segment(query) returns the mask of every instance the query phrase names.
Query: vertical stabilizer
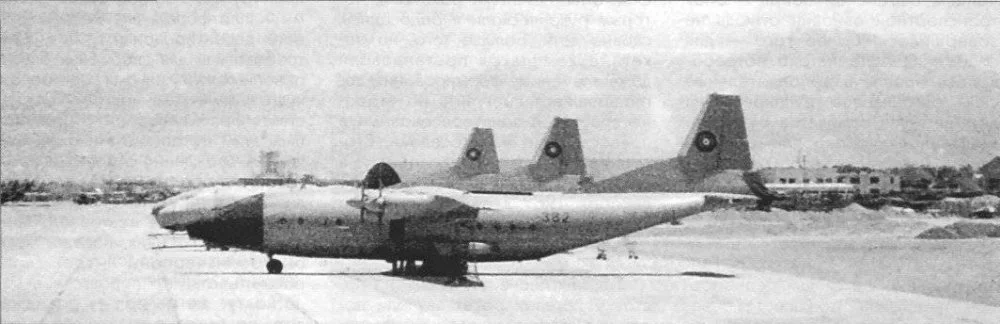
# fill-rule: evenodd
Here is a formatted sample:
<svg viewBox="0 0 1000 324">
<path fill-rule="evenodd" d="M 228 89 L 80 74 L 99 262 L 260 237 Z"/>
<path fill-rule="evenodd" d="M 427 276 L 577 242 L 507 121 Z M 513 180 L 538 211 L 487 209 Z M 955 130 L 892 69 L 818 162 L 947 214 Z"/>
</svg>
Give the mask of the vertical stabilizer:
<svg viewBox="0 0 1000 324">
<path fill-rule="evenodd" d="M 716 192 L 743 194 L 753 193 L 755 188 L 748 187 L 751 183 L 741 175 L 752 168 L 752 164 L 742 108 L 739 96 L 711 94 L 699 113 L 677 157 L 647 165 L 601 181 L 583 190 L 587 192 Z"/>
<path fill-rule="evenodd" d="M 721 170 L 752 170 L 752 164 L 744 118 L 739 95 L 722 95 L 713 93 L 709 96 L 688 136 L 678 158 L 686 173 L 693 176 L 705 176 Z"/>
<path fill-rule="evenodd" d="M 528 169 L 531 177 L 537 181 L 549 181 L 565 175 L 586 175 L 586 171 L 577 120 L 556 117 L 547 135 L 541 144 L 538 157 L 535 163 L 530 165 Z"/>
<path fill-rule="evenodd" d="M 475 127 L 473 130 L 455 165 L 450 169 L 450 173 L 458 177 L 463 178 L 484 174 L 493 174 L 500 173 L 498 157 L 494 141 L 494 137 L 492 129 Z"/>
</svg>

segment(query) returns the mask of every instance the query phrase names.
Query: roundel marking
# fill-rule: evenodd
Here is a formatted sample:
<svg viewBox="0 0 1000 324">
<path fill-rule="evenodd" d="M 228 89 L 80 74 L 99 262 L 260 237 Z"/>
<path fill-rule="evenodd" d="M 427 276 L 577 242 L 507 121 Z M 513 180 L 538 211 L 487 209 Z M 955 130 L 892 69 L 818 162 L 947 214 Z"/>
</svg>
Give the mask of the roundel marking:
<svg viewBox="0 0 1000 324">
<path fill-rule="evenodd" d="M 555 158 L 561 155 L 562 151 L 562 148 L 560 144 L 556 142 L 548 142 L 544 147 L 543 151 L 545 155 L 550 157 L 551 158 Z"/>
<path fill-rule="evenodd" d="M 694 142 L 695 147 L 700 151 L 705 152 L 711 152 L 718 145 L 718 141 L 716 137 L 712 132 L 708 131 L 704 131 L 697 133 Z"/>
<path fill-rule="evenodd" d="M 480 158 L 482 154 L 480 150 L 476 148 L 471 148 L 466 151 L 466 158 L 467 158 L 472 161 L 476 161 Z"/>
</svg>

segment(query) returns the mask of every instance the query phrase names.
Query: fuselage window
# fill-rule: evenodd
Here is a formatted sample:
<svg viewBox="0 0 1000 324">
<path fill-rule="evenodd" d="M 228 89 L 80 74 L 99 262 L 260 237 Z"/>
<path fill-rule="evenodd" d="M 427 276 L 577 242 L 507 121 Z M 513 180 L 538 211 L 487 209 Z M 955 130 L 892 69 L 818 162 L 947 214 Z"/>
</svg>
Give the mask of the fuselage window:
<svg viewBox="0 0 1000 324">
<path fill-rule="evenodd" d="M 477 230 L 482 230 L 484 229 L 484 225 L 481 223 L 477 223 L 476 226 Z"/>
<path fill-rule="evenodd" d="M 503 227 L 499 224 L 494 224 L 494 226 L 493 226 L 495 230 L 500 231 L 502 228 Z"/>
<path fill-rule="evenodd" d="M 339 226 L 343 226 L 343 222 L 344 223 L 342 219 L 339 218 L 335 220 L 335 225 Z"/>
<path fill-rule="evenodd" d="M 297 221 L 299 225 L 303 225 L 304 223 L 304 219 L 300 217 L 299 219 L 298 217 L 298 221 Z"/>
<path fill-rule="evenodd" d="M 517 228 L 518 228 L 516 224 L 512 223 L 509 226 L 510 230 L 517 230 Z"/>
<path fill-rule="evenodd" d="M 531 229 L 532 231 L 537 230 L 537 226 L 535 224 L 531 224 L 529 227 L 530 231 Z"/>
<path fill-rule="evenodd" d="M 284 218 L 280 218 L 278 222 L 280 224 L 286 224 L 287 222 L 288 221 Z"/>
</svg>

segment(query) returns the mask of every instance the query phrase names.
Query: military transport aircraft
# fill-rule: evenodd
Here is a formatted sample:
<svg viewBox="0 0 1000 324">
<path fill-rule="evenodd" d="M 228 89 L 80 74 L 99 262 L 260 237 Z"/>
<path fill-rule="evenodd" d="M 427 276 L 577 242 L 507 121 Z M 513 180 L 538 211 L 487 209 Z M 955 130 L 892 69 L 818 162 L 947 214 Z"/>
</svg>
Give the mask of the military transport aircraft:
<svg viewBox="0 0 1000 324">
<path fill-rule="evenodd" d="M 474 127 L 456 163 L 452 167 L 399 185 L 404 186 L 430 185 L 480 191 L 565 191 L 578 186 L 579 179 L 586 174 L 577 120 L 555 117 L 549 131 L 541 144 L 536 162 L 509 172 L 501 173 L 493 132 L 490 128 Z M 185 192 L 153 206 L 152 214 L 162 228 L 174 231 L 184 231 L 187 224 L 206 217 L 213 217 L 216 208 L 228 205 L 240 199 L 264 192 L 293 191 L 302 189 L 299 185 L 280 186 L 234 186 L 203 188 Z M 579 176 L 574 180 L 571 175 Z"/>
<path fill-rule="evenodd" d="M 753 196 L 721 193 L 671 193 L 515 194 L 477 193 L 442 187 L 387 188 L 400 182 L 399 176 L 388 164 L 379 163 L 369 170 L 360 188 L 334 186 L 287 192 L 272 192 L 257 194 L 221 208 L 216 217 L 202 219 L 187 226 L 189 236 L 213 244 L 263 252 L 270 258 L 266 266 L 268 273 L 280 273 L 284 267 L 273 255 L 386 260 L 393 263 L 393 272 L 452 277 L 451 284 L 482 285 L 467 278 L 467 262 L 494 262 L 538 259 L 575 248 L 617 237 L 708 210 L 751 204 L 758 198 Z M 405 267 L 397 268 L 397 262 L 406 260 Z M 422 261 L 420 268 L 416 269 L 416 261 Z"/>
</svg>

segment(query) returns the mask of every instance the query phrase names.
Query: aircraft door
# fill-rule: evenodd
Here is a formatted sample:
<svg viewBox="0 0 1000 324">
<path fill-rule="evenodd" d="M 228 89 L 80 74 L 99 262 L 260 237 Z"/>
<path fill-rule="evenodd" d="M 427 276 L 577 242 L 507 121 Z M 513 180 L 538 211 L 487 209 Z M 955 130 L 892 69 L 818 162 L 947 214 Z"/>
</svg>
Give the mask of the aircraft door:
<svg viewBox="0 0 1000 324">
<path fill-rule="evenodd" d="M 405 237 L 405 223 L 406 219 L 394 219 L 389 221 L 389 237 L 391 242 L 397 245 L 402 244 Z"/>
</svg>

